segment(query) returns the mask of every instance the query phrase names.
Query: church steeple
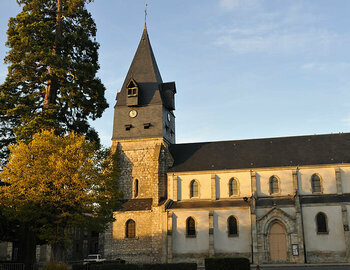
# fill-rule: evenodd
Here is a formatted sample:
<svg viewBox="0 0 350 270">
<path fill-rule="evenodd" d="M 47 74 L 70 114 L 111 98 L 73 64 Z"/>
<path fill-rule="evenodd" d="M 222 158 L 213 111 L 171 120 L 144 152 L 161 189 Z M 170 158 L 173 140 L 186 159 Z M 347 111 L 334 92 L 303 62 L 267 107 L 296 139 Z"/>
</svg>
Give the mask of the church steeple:
<svg viewBox="0 0 350 270">
<path fill-rule="evenodd" d="M 120 92 L 117 95 L 117 102 L 115 108 L 115 115 L 113 135 L 113 139 L 128 139 L 141 138 L 162 137 L 171 143 L 175 143 L 175 118 L 173 112 L 174 108 L 174 95 L 176 91 L 174 82 L 168 83 L 163 83 L 151 45 L 146 25 L 145 26 L 142 36 Z M 160 105 L 157 107 L 152 105 Z"/>
</svg>

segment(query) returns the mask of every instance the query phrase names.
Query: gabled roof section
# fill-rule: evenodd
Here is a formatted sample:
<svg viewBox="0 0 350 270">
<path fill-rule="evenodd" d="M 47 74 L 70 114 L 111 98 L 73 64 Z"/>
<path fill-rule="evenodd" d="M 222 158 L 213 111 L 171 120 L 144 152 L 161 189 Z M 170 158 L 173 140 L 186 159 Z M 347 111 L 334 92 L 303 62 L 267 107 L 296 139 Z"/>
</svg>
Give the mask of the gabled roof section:
<svg viewBox="0 0 350 270">
<path fill-rule="evenodd" d="M 229 141 L 224 141 L 200 143 L 178 144 L 171 145 L 169 149 L 174 159 L 174 166 L 168 171 L 170 172 L 202 171 L 206 170 L 210 171 L 217 170 L 240 169 L 260 168 L 286 166 L 294 166 L 350 163 L 350 133 L 341 133 L 339 134 L 334 134 L 303 136 L 273 138 Z"/>
<path fill-rule="evenodd" d="M 117 106 L 126 105 L 126 89 L 131 79 L 135 81 L 139 87 L 140 92 L 139 101 L 139 105 L 156 104 L 161 104 L 161 98 L 159 92 L 159 85 L 163 82 L 156 62 L 150 42 L 147 30 L 145 27 L 141 39 L 126 77 L 121 90 L 117 97 Z"/>
</svg>

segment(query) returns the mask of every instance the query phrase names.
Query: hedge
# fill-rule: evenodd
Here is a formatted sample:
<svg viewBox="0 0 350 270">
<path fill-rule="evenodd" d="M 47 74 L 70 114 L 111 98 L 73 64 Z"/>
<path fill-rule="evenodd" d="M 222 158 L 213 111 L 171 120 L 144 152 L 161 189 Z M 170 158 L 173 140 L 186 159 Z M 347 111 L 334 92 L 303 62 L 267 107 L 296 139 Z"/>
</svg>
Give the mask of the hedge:
<svg viewBox="0 0 350 270">
<path fill-rule="evenodd" d="M 219 270 L 217 269 L 224 270 L 250 270 L 250 263 L 249 259 L 241 257 L 237 257 L 233 258 L 206 258 L 205 261 L 205 269 L 208 270 Z"/>
<path fill-rule="evenodd" d="M 182 263 L 160 264 L 139 264 L 141 265 L 133 264 L 127 264 L 111 262 L 104 262 L 100 263 L 91 263 L 83 265 L 72 265 L 72 270 L 196 270 L 197 268 L 197 264 L 195 263 Z"/>
<path fill-rule="evenodd" d="M 196 270 L 197 268 L 197 264 L 195 263 L 171 263 L 167 264 L 146 264 L 140 265 L 141 270 Z"/>
</svg>

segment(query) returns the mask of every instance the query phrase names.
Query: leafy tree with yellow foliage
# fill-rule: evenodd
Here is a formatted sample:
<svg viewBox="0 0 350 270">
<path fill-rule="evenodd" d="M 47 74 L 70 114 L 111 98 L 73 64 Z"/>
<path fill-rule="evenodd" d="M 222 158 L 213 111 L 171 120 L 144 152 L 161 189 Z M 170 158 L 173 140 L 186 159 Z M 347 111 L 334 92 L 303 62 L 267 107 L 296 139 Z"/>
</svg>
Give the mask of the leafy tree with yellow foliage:
<svg viewBox="0 0 350 270">
<path fill-rule="evenodd" d="M 114 156 L 109 154 L 105 151 L 97 151 L 94 144 L 85 140 L 84 136 L 72 132 L 65 136 L 56 136 L 53 131 L 43 131 L 34 135 L 32 141 L 28 144 L 20 142 L 10 147 L 10 156 L 9 161 L 0 175 L 0 180 L 11 184 L 0 188 L 0 205 L 3 210 L 3 214 L 10 220 L 17 220 L 25 224 L 29 224 L 31 230 L 42 240 L 52 244 L 54 259 L 63 260 L 63 252 L 69 241 L 68 228 L 87 228 L 100 231 L 104 229 L 107 223 L 113 220 L 112 213 L 118 205 L 120 194 L 116 185 L 116 179 L 118 172 Z"/>
</svg>

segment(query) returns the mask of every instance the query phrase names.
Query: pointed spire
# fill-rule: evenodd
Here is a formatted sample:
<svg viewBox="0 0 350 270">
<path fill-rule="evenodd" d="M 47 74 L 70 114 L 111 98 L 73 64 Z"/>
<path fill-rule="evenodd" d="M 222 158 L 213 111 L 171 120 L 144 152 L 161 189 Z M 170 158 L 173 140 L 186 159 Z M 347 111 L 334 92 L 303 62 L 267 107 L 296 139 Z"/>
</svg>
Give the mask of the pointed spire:
<svg viewBox="0 0 350 270">
<path fill-rule="evenodd" d="M 155 98 L 160 95 L 155 95 L 155 91 L 159 90 L 159 84 L 163 83 L 153 52 L 150 42 L 147 30 L 147 27 L 145 27 L 139 44 L 121 90 L 120 95 L 117 96 L 118 101 L 117 105 L 124 105 L 124 101 L 126 97 L 126 91 L 127 85 L 131 79 L 135 80 L 140 88 L 142 98 L 141 102 L 148 105 L 151 101 L 156 102 Z"/>
</svg>

